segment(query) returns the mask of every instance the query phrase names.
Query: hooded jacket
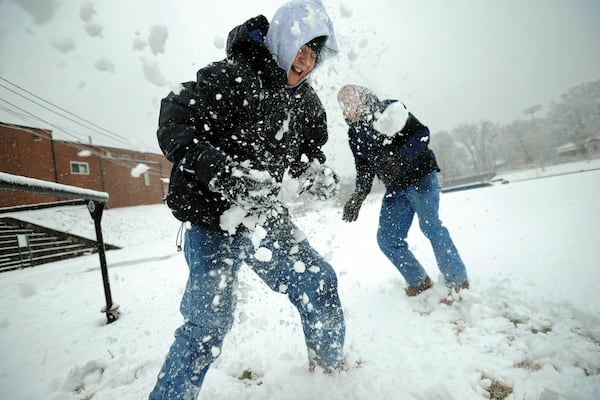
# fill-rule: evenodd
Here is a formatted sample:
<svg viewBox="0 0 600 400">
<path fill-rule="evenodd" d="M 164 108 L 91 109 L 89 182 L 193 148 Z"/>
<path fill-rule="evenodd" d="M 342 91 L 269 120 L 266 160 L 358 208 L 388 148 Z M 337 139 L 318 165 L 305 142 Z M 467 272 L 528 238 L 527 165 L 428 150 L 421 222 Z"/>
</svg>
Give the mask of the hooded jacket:
<svg viewBox="0 0 600 400">
<path fill-rule="evenodd" d="M 265 17 L 260 15 L 236 27 L 229 33 L 227 45 L 227 58 L 198 70 L 196 81 L 183 83 L 179 92 L 172 92 L 162 100 L 157 135 L 159 146 L 169 161 L 173 163 L 166 202 L 177 219 L 218 229 L 220 216 L 231 206 L 219 193 L 212 192 L 208 187 L 209 181 L 228 163 L 250 161 L 253 168 L 267 171 L 280 182 L 288 167 L 292 176 L 299 176 L 311 160 L 326 161 L 321 148 L 328 140 L 326 114 L 317 94 L 306 80 L 291 89 L 287 84 L 287 72 L 281 65 L 287 65 L 289 56 L 286 43 L 293 47 L 294 56 L 304 43 L 298 45 L 297 34 L 290 29 L 274 33 Z M 305 36 L 311 39 L 322 35 L 327 30 L 328 39 L 325 45 L 331 53 L 337 50 L 329 19 L 311 19 L 310 15 L 320 10 L 311 2 L 294 2 L 295 20 L 286 20 L 284 15 L 279 17 L 280 24 L 286 23 L 299 27 Z M 266 36 L 269 40 L 273 55 L 265 43 Z"/>
<path fill-rule="evenodd" d="M 428 147 L 430 138 L 429 129 L 424 125 L 411 113 L 407 111 L 405 121 L 400 121 L 403 126 L 401 130 L 390 136 L 378 131 L 375 127 L 385 111 L 391 105 L 398 100 L 386 100 L 382 101 L 372 92 L 366 88 L 355 86 L 363 104 L 362 113 L 357 122 L 347 121 L 349 128 L 348 132 L 349 144 L 354 157 L 357 176 L 355 191 L 368 195 L 376 175 L 389 191 L 404 189 L 419 182 L 423 177 L 434 171 L 440 171 L 433 151 Z"/>
</svg>

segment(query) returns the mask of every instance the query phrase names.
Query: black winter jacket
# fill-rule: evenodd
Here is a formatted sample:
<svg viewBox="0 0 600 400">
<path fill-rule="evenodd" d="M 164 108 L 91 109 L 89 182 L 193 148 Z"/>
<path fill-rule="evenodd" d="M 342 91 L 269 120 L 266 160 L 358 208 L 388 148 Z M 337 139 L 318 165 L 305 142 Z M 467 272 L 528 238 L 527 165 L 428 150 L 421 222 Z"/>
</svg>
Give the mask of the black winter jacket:
<svg viewBox="0 0 600 400">
<path fill-rule="evenodd" d="M 269 26 L 267 19 L 261 15 L 247 21 L 230 32 L 227 45 L 227 58 L 198 70 L 196 81 L 183 83 L 179 93 L 172 92 L 162 100 L 157 135 L 159 144 L 164 154 L 173 164 L 166 201 L 176 219 L 219 229 L 219 218 L 231 205 L 219 194 L 209 190 L 208 183 L 225 164 L 234 161 L 250 160 L 254 169 L 268 170 L 279 182 L 288 167 L 292 176 L 298 176 L 311 160 L 317 159 L 322 163 L 326 160 L 321 148 L 328 139 L 325 111 L 318 97 L 307 81 L 294 88 L 287 87 L 287 74 L 275 61 L 263 42 Z"/>
<path fill-rule="evenodd" d="M 390 100 L 380 101 L 374 97 L 374 106 L 370 113 L 364 115 L 359 121 L 354 123 L 347 121 L 349 125 L 348 135 L 350 147 L 353 152 L 357 176 L 355 191 L 360 192 L 366 195 L 370 192 L 375 175 L 383 182 L 387 190 L 404 189 L 419 182 L 423 177 L 434 171 L 440 171 L 434 154 L 432 150 L 428 148 L 429 138 L 429 129 L 418 120 L 413 114 L 409 112 L 404 128 L 391 139 L 376 130 L 373 126 L 378 116 L 391 104 L 397 100 Z"/>
</svg>

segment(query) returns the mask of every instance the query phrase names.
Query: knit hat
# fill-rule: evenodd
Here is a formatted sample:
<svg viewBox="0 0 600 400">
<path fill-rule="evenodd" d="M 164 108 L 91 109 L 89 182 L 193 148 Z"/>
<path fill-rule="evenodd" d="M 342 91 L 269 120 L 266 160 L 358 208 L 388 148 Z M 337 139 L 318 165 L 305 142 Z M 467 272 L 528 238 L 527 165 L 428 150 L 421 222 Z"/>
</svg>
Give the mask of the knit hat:
<svg viewBox="0 0 600 400">
<path fill-rule="evenodd" d="M 320 55 L 323 49 L 327 40 L 327 36 L 318 36 L 320 37 L 316 37 L 307 43 L 306 45 L 311 49 L 317 54 L 317 59 Z"/>
</svg>

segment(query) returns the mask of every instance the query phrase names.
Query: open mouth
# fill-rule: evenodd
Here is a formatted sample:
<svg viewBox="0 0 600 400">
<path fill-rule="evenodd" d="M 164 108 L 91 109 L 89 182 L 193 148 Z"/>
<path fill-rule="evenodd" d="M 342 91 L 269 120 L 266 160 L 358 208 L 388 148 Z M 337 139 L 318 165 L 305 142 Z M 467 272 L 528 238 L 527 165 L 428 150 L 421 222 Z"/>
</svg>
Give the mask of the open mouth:
<svg viewBox="0 0 600 400">
<path fill-rule="evenodd" d="M 295 66 L 292 66 L 292 68 L 298 75 L 302 75 L 302 73 L 305 72 L 301 69 Z"/>
</svg>

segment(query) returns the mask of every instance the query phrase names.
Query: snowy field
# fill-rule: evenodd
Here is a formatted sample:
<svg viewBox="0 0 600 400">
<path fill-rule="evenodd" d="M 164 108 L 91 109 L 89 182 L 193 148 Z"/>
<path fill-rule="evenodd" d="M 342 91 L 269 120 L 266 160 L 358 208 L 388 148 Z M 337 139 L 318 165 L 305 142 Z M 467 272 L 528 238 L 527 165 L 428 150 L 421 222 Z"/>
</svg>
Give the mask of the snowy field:
<svg viewBox="0 0 600 400">
<path fill-rule="evenodd" d="M 505 176 L 512 183 L 480 189 L 442 194 L 441 215 L 463 257 L 470 277 L 471 289 L 463 293 L 462 300 L 450 306 L 438 303 L 444 292 L 429 244 L 415 225 L 408 236 L 411 247 L 438 285 L 415 299 L 404 296 L 402 278 L 378 250 L 375 237 L 380 196 L 370 195 L 356 223 L 343 223 L 340 209 L 321 207 L 296 219 L 314 246 L 324 254 L 338 272 L 340 292 L 347 319 L 346 353 L 349 363 L 361 366 L 335 376 L 309 374 L 299 318 L 284 296 L 272 292 L 246 268 L 241 268 L 235 324 L 223 347 L 222 356 L 208 373 L 200 399 L 221 400 L 243 399 L 330 400 L 442 400 L 488 399 L 489 391 L 504 385 L 513 389 L 508 400 L 600 400 L 600 179 L 600 169 L 540 179 L 524 180 L 529 176 Z M 147 398 L 171 341 L 174 329 L 182 322 L 177 310 L 188 272 L 182 254 L 175 251 L 175 238 L 179 226 L 164 205 L 157 205 L 105 210 L 103 221 L 104 241 L 124 248 L 107 252 L 113 299 L 120 305 L 121 318 L 109 326 L 100 310 L 105 302 L 97 254 L 0 274 L 0 398 L 10 400 L 135 400 Z M 92 219 L 84 207 L 67 207 L 9 215 L 95 239 Z M 557 173 L 561 170 L 533 171 L 533 175 Z M 249 369 L 255 379 L 239 379 Z"/>
</svg>

